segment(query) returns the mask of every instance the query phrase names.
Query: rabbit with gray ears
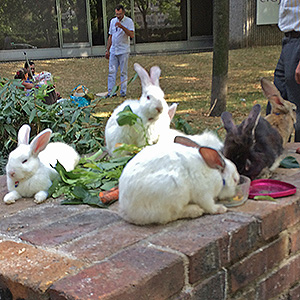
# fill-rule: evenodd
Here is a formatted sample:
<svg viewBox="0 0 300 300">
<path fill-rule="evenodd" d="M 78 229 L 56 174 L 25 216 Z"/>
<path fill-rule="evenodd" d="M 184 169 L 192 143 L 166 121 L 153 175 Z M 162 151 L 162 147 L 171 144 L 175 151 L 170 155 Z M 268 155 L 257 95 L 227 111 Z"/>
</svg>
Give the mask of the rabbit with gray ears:
<svg viewBox="0 0 300 300">
<path fill-rule="evenodd" d="M 281 97 L 280 93 L 274 84 L 267 79 L 262 77 L 261 82 L 261 86 L 265 96 L 269 101 L 271 105 L 271 113 L 264 118 L 271 124 L 271 126 L 277 129 L 283 140 L 283 148 L 286 145 L 290 137 L 294 131 L 294 125 L 296 122 L 296 110 L 297 108 L 295 104 L 289 101 L 285 100 Z"/>
<path fill-rule="evenodd" d="M 239 173 L 248 177 L 252 180 L 261 176 L 269 177 L 272 171 L 273 171 L 278 167 L 283 155 L 283 146 L 282 138 L 276 129 L 271 126 L 264 118 L 260 117 L 261 109 L 260 105 L 256 103 L 251 110 L 247 118 L 239 125 L 235 125 L 232 116 L 229 112 L 223 112 L 221 116 L 222 121 L 227 132 L 225 137 L 223 154 L 229 159 L 234 162 Z"/>
<path fill-rule="evenodd" d="M 141 124 L 140 123 L 131 126 L 127 125 L 121 126 L 118 123 L 118 113 L 124 110 L 126 106 L 130 107 L 133 113 L 137 115 L 141 118 L 141 122 L 146 131 L 146 139 L 150 145 L 156 143 L 159 139 L 163 132 L 169 129 L 170 123 L 176 111 L 177 104 L 173 104 L 169 108 L 164 98 L 164 93 L 159 85 L 159 79 L 161 72 L 160 68 L 156 66 L 151 67 L 149 76 L 148 72 L 137 63 L 135 63 L 134 68 L 141 80 L 142 90 L 142 94 L 139 100 L 126 100 L 115 109 L 107 122 L 105 130 L 105 139 L 107 149 L 110 155 L 114 155 L 113 152 L 119 143 L 132 144 L 139 146 L 144 146 L 146 143 L 144 133 L 141 129 Z"/>
<path fill-rule="evenodd" d="M 48 196 L 48 190 L 52 184 L 53 180 L 59 176 L 55 169 L 50 166 L 56 166 L 57 160 L 64 166 L 67 171 L 71 171 L 77 164 L 80 158 L 77 152 L 69 145 L 59 142 L 52 143 L 48 144 L 52 132 L 50 129 L 46 129 L 38 134 L 29 145 L 30 129 L 31 129 L 29 125 L 25 124 L 19 129 L 18 136 L 18 147 L 9 154 L 8 162 L 6 166 L 7 184 L 8 192 L 3 199 L 5 203 L 10 204 L 23 197 L 34 197 L 36 203 L 42 203 Z"/>
<path fill-rule="evenodd" d="M 125 220 L 135 224 L 142 225 L 155 223 L 160 224 L 165 224 L 171 221 L 184 218 L 196 218 L 205 213 L 216 214 L 227 212 L 226 206 L 214 203 L 218 199 L 226 199 L 234 196 L 239 179 L 239 175 L 235 166 L 231 161 L 223 157 L 221 153 L 212 148 L 199 146 L 198 140 L 202 142 L 197 135 L 188 137 L 179 136 L 175 138 L 175 142 L 168 145 L 160 143 L 146 147 L 128 162 L 121 175 L 119 182 L 119 201 L 120 213 Z"/>
</svg>

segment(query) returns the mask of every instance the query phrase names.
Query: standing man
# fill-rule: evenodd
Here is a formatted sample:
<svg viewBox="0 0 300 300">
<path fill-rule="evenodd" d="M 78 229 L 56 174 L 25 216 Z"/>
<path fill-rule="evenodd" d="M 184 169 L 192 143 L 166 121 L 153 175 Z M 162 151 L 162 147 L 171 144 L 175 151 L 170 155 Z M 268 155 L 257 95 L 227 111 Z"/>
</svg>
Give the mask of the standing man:
<svg viewBox="0 0 300 300">
<path fill-rule="evenodd" d="M 278 25 L 280 30 L 285 33 L 282 42 L 282 50 L 274 74 L 274 83 L 280 92 L 283 98 L 292 102 L 297 106 L 297 120 L 295 126 L 295 142 L 300 142 L 300 0 L 281 0 L 279 10 L 279 20 Z"/>
<path fill-rule="evenodd" d="M 125 16 L 125 10 L 123 5 L 117 5 L 115 9 L 115 18 L 111 19 L 110 24 L 109 31 L 109 35 L 107 43 L 107 48 L 105 56 L 109 61 L 108 88 L 108 93 L 107 97 L 116 96 L 116 94 L 110 95 L 112 90 L 115 85 L 117 72 L 120 65 L 120 71 L 121 87 L 120 94 L 122 97 L 126 97 L 127 85 L 127 80 L 128 62 L 130 50 L 130 38 L 134 38 L 134 24 L 131 18 Z"/>
</svg>

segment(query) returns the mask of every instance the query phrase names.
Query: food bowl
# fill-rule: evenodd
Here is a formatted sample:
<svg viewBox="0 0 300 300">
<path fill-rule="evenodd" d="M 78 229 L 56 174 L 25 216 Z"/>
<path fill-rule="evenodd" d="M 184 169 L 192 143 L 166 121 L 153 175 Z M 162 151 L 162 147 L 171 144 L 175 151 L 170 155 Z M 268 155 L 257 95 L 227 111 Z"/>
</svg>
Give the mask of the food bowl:
<svg viewBox="0 0 300 300">
<path fill-rule="evenodd" d="M 251 181 L 247 176 L 241 175 L 240 176 L 240 181 L 238 185 L 237 184 L 236 192 L 235 196 L 232 198 L 220 201 L 218 203 L 225 205 L 227 207 L 232 207 L 241 205 L 246 202 L 248 198 Z"/>
</svg>

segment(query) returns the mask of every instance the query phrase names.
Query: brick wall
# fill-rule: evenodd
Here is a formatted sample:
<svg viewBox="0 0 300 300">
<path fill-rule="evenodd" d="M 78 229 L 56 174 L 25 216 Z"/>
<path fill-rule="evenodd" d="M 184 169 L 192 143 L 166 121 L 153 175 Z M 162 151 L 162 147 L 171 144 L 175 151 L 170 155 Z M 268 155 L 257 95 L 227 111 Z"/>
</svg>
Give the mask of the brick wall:
<svg viewBox="0 0 300 300">
<path fill-rule="evenodd" d="M 23 199 L 12 205 L 0 204 L 0 299 L 9 300 L 50 300 L 92 300 L 96 299 L 115 300 L 143 300 L 160 299 L 181 300 L 185 299 L 210 300 L 293 300 L 300 299 L 300 221 L 300 194 L 298 190 L 295 195 L 273 202 L 248 200 L 245 204 L 222 215 L 208 215 L 192 220 L 182 220 L 170 223 L 164 226 L 134 226 L 123 221 L 118 214 L 118 204 L 113 205 L 108 211 L 84 206 L 62 206 L 58 202 L 51 200 L 39 205 L 34 204 L 32 199 Z M 280 169 L 276 177 L 300 187 L 300 175 L 298 169 L 288 170 Z M 6 192 L 5 178 L 0 176 L 0 192 L 1 196 Z M 290 152 L 298 158 L 294 151 L 297 143 Z"/>
</svg>

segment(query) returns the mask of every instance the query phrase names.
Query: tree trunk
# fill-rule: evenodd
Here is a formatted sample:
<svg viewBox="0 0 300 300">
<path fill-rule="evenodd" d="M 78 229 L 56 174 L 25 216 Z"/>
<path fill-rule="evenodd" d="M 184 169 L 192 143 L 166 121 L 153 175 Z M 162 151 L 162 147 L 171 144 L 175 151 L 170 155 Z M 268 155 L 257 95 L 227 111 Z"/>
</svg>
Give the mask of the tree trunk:
<svg viewBox="0 0 300 300">
<path fill-rule="evenodd" d="M 213 63 L 212 86 L 211 95 L 210 116 L 220 116 L 222 112 L 226 110 L 227 83 L 228 75 L 228 63 L 229 41 L 229 0 L 214 0 L 213 9 Z"/>
</svg>

